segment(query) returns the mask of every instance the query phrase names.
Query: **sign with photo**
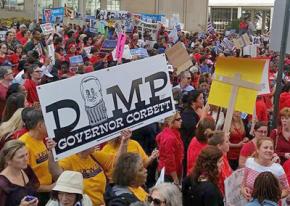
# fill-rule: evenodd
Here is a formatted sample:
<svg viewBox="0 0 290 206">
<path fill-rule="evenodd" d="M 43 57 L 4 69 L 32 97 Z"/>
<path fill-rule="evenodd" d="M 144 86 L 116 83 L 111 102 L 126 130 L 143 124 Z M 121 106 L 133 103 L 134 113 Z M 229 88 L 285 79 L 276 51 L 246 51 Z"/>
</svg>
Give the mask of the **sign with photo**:
<svg viewBox="0 0 290 206">
<path fill-rule="evenodd" d="M 129 128 L 134 130 L 173 115 L 175 111 L 171 85 L 165 55 L 158 55 L 153 57 L 120 65 L 102 70 L 47 84 L 38 86 L 37 89 L 44 118 L 49 138 L 53 138 L 57 145 L 53 151 L 55 160 L 57 160 L 82 151 L 115 138 L 119 136 L 122 129 Z"/>
<path fill-rule="evenodd" d="M 54 32 L 54 29 L 51 23 L 47 23 L 45 24 L 41 24 L 40 26 L 44 35 L 46 35 L 50 34 Z"/>
<path fill-rule="evenodd" d="M 58 8 L 44 9 L 43 10 L 43 19 L 45 23 L 51 23 L 58 24 L 63 23 L 64 15 L 65 13 L 65 9 L 62 7 Z"/>
</svg>

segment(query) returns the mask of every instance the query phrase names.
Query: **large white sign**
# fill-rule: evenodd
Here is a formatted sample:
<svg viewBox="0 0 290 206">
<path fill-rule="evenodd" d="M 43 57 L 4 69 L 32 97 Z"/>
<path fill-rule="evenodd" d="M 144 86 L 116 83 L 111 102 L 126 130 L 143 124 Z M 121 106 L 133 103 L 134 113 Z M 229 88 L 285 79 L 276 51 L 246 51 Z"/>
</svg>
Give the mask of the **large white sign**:
<svg viewBox="0 0 290 206">
<path fill-rule="evenodd" d="M 112 139 L 120 135 L 120 130 L 127 128 L 136 129 L 147 125 L 169 116 L 175 112 L 174 105 L 166 60 L 165 55 L 159 55 L 153 57 L 82 75 L 52 83 L 39 86 L 37 88 L 49 138 L 54 138 L 57 145 L 54 151 L 54 156 L 56 160 L 82 151 L 94 146 Z"/>
<path fill-rule="evenodd" d="M 241 185 L 243 180 L 244 174 L 244 169 L 240 169 L 238 170 L 237 170 L 229 177 L 225 180 L 225 194 L 226 206 L 244 206 L 248 203 L 247 202 L 245 198 L 244 199 L 240 192 L 241 190 Z"/>
<path fill-rule="evenodd" d="M 282 37 L 283 29 L 283 22 L 285 14 L 286 0 L 276 0 L 275 3 L 273 18 L 272 26 L 271 30 L 270 45 L 270 49 L 276 51 L 276 52 L 280 51 Z M 289 25 L 288 36 L 286 45 L 287 45 L 286 49 L 286 53 L 290 53 L 290 22 Z"/>
</svg>

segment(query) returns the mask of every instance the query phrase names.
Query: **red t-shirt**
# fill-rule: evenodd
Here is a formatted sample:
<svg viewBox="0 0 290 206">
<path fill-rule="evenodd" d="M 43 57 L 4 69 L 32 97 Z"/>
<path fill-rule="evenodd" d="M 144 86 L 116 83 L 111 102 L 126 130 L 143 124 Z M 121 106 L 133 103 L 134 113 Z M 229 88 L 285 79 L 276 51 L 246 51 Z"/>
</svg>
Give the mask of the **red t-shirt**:
<svg viewBox="0 0 290 206">
<path fill-rule="evenodd" d="M 224 182 L 226 178 L 227 178 L 232 174 L 232 170 L 230 166 L 226 155 L 223 155 L 223 163 L 220 175 L 219 176 L 218 186 L 223 196 L 225 195 L 225 191 Z"/>
<path fill-rule="evenodd" d="M 268 119 L 267 107 L 264 101 L 262 100 L 264 99 L 259 99 L 261 100 L 257 100 L 256 103 L 256 112 L 257 120 L 259 121 L 268 122 L 269 118 Z"/>
<path fill-rule="evenodd" d="M 32 103 L 39 102 L 38 93 L 37 95 L 36 86 L 37 86 L 35 82 L 34 81 L 30 79 L 26 79 L 23 85 L 25 88 L 27 92 L 27 98 L 28 104 L 29 102 L 32 106 L 34 104 Z"/>
<path fill-rule="evenodd" d="M 290 140 L 286 140 L 286 139 L 283 135 L 281 129 L 276 129 L 272 131 L 270 136 L 273 140 L 275 145 L 275 153 L 280 157 L 281 163 L 282 165 L 287 159 L 285 157 L 285 153 L 290 153 Z M 278 131 L 278 135 L 277 133 Z"/>
<path fill-rule="evenodd" d="M 239 143 L 243 140 L 245 136 L 245 132 L 243 132 L 235 128 L 233 132 L 230 133 L 230 142 L 234 144 L 238 144 Z M 228 159 L 231 160 L 238 160 L 239 158 L 241 148 L 230 148 L 229 152 L 228 153 Z"/>
<path fill-rule="evenodd" d="M 243 146 L 240 152 L 240 156 L 247 157 L 251 156 L 256 150 L 256 147 L 254 143 L 252 142 L 254 141 L 250 141 L 245 144 Z"/>
<path fill-rule="evenodd" d="M 283 165 L 283 167 L 287 177 L 288 183 L 290 183 L 290 160 L 287 160 Z"/>
<path fill-rule="evenodd" d="M 189 175 L 191 173 L 192 169 L 193 168 L 198 157 L 201 151 L 207 145 L 206 143 L 202 143 L 198 141 L 196 137 L 194 137 L 191 141 L 188 148 L 187 155 L 187 175 Z"/>
</svg>

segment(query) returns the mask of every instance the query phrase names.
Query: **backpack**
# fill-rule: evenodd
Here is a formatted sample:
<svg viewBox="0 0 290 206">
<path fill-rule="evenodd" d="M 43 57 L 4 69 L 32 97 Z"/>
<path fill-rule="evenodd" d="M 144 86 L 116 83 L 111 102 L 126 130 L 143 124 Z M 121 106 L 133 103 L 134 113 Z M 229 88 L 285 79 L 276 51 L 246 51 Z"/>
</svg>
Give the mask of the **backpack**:
<svg viewBox="0 0 290 206">
<path fill-rule="evenodd" d="M 113 186 L 111 190 L 107 190 L 104 195 L 105 202 L 107 206 L 130 206 L 130 204 L 135 202 L 139 201 L 135 195 L 127 188 L 122 188 L 116 185 L 114 186 Z"/>
</svg>

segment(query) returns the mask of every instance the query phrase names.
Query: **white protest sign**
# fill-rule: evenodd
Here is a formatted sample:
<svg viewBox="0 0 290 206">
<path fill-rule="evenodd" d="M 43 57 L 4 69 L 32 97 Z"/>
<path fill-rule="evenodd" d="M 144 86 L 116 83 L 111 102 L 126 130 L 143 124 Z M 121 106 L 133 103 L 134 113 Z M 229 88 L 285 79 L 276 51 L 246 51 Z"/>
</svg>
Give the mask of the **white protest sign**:
<svg viewBox="0 0 290 206">
<path fill-rule="evenodd" d="M 252 57 L 257 57 L 257 45 L 248 45 L 244 47 L 243 50 L 243 55 L 248 55 Z"/>
<path fill-rule="evenodd" d="M 270 60 L 266 60 L 266 62 L 264 66 L 263 72 L 261 85 L 262 85 L 261 91 L 258 94 L 258 95 L 269 94 L 270 92 L 269 82 L 268 75 Z"/>
<path fill-rule="evenodd" d="M 276 0 L 274 6 L 274 11 L 272 24 L 270 42 L 270 49 L 275 51 L 278 52 L 280 51 L 282 37 L 283 29 L 283 22 L 285 14 L 286 0 Z M 287 42 L 286 45 L 287 45 L 286 49 L 286 53 L 290 53 L 290 26 L 289 26 Z"/>
<path fill-rule="evenodd" d="M 226 206 L 244 206 L 247 204 L 247 200 L 243 198 L 243 197 L 240 192 L 241 190 L 241 185 L 243 180 L 244 174 L 244 169 L 240 169 L 235 171 L 234 171 L 232 175 L 226 179 L 224 183 L 225 185 L 225 192 Z"/>
<path fill-rule="evenodd" d="M 91 50 L 92 46 L 87 46 L 89 47 L 84 47 L 83 49 L 85 52 L 87 57 L 90 58 L 91 58 L 92 54 L 91 55 Z"/>
<path fill-rule="evenodd" d="M 6 35 L 7 31 L 0 31 L 0 39 L 1 41 L 5 41 L 6 37 Z"/>
<path fill-rule="evenodd" d="M 45 24 L 41 24 L 40 26 L 45 36 L 46 35 L 53 33 L 54 29 L 51 23 L 47 23 Z"/>
<path fill-rule="evenodd" d="M 55 65 L 55 51 L 54 44 L 49 44 L 48 47 L 48 56 L 51 60 L 52 65 Z"/>
<path fill-rule="evenodd" d="M 165 55 L 158 55 L 153 57 L 144 59 L 94 72 L 47 84 L 38 86 L 37 89 L 44 118 L 49 138 L 53 138 L 57 144 L 53 153 L 56 160 L 69 156 L 110 140 L 120 135 L 120 131 L 126 128 L 137 129 L 158 121 L 174 114 L 175 111 L 171 85 Z"/>
<path fill-rule="evenodd" d="M 124 48 L 124 49 L 123 53 L 122 58 L 131 60 L 132 58 L 132 56 L 130 50 L 129 45 L 125 45 Z M 116 54 L 116 47 L 112 52 L 113 60 L 116 61 L 117 61 Z"/>
</svg>

